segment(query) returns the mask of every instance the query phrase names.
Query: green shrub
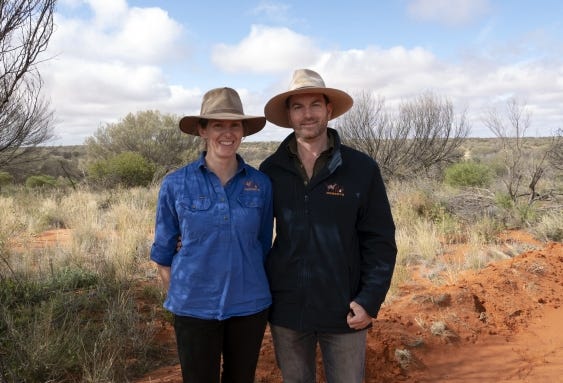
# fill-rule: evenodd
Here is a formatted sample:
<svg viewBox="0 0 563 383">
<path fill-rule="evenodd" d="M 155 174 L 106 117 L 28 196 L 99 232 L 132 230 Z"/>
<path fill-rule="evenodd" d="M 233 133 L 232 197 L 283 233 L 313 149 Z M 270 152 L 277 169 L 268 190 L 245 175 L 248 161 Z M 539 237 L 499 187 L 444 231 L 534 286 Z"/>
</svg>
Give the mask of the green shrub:
<svg viewBox="0 0 563 383">
<path fill-rule="evenodd" d="M 448 167 L 445 172 L 445 183 L 451 186 L 458 187 L 462 187 L 466 186 L 473 187 L 485 187 L 489 185 L 492 178 L 490 169 L 485 165 L 474 162 L 463 162 L 454 164 Z"/>
<path fill-rule="evenodd" d="M 155 165 L 138 153 L 132 152 L 124 152 L 106 160 L 102 160 L 92 163 L 88 170 L 89 177 L 94 183 L 109 187 L 126 186 L 124 187 L 145 186 L 149 185 L 153 178 L 156 169 Z"/>
<path fill-rule="evenodd" d="M 514 202 L 508 193 L 498 193 L 496 194 L 495 195 L 495 202 L 496 206 L 497 206 L 504 209 L 512 209 L 514 206 Z"/>
<path fill-rule="evenodd" d="M 34 176 L 31 176 L 27 178 L 25 182 L 26 186 L 30 188 L 47 187 L 55 187 L 56 185 L 56 180 L 54 177 L 47 175 L 38 175 Z"/>
<path fill-rule="evenodd" d="M 4 171 L 0 171 L 0 188 L 13 182 L 13 176 L 9 173 Z"/>
</svg>

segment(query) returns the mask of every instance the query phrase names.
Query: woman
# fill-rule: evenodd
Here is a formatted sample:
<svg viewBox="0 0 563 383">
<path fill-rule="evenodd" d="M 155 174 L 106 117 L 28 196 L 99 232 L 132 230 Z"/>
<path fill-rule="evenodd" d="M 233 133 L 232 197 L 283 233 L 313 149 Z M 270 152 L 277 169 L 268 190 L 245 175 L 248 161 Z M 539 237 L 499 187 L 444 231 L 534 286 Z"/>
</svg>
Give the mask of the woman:
<svg viewBox="0 0 563 383">
<path fill-rule="evenodd" d="M 237 153 L 242 138 L 260 131 L 265 125 L 265 117 L 245 116 L 238 92 L 230 88 L 218 88 L 208 91 L 203 98 L 200 115 L 182 117 L 179 128 L 185 133 L 202 137 L 206 143 L 206 149 L 196 161 L 166 176 L 162 183 L 158 200 L 154 241 L 151 251 L 151 258 L 157 265 L 161 279 L 167 291 L 164 307 L 173 313 L 178 352 L 184 382 L 197 383 L 209 383 L 221 381 L 228 382 L 253 383 L 259 352 L 267 321 L 267 310 L 272 301 L 264 268 L 265 257 L 271 245 L 273 228 L 272 211 L 272 189 L 268 177 L 245 163 Z M 177 251 L 177 241 L 180 236 L 182 244 Z"/>
</svg>

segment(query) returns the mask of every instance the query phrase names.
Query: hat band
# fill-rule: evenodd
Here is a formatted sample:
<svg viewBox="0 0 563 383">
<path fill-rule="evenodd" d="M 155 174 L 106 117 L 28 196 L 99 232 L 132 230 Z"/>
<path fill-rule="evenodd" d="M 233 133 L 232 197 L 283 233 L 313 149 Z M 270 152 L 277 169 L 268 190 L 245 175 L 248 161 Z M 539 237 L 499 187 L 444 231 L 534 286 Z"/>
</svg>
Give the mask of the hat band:
<svg viewBox="0 0 563 383">
<path fill-rule="evenodd" d="M 291 89 L 290 92 L 292 91 L 296 91 L 304 89 L 317 89 L 321 90 L 326 88 L 325 87 L 316 85 L 304 85 L 299 87 Z"/>
<path fill-rule="evenodd" d="M 230 109 L 215 109 L 202 114 L 209 115 L 214 114 L 229 113 L 239 115 L 244 115 L 244 113 L 237 109 L 232 109 L 228 108 Z"/>
</svg>

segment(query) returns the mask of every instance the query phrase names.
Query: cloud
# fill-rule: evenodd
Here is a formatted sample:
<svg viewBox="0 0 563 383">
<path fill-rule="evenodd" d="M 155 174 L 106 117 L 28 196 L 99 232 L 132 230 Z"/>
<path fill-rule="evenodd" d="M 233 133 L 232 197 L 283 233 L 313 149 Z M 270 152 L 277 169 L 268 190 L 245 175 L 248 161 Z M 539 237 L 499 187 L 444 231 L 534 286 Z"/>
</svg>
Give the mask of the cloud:
<svg viewBox="0 0 563 383">
<path fill-rule="evenodd" d="M 490 8 L 490 0 L 412 0 L 408 5 L 407 10 L 409 15 L 414 19 L 422 21 L 436 22 L 450 26 L 462 25 L 470 22 L 488 12 Z"/>
<path fill-rule="evenodd" d="M 383 91 L 393 97 L 400 94 L 408 94 L 424 85 L 429 80 L 432 72 L 442 72 L 444 64 L 440 63 L 430 51 L 417 47 L 410 49 L 400 46 L 384 49 L 373 47 L 343 51 L 325 52 L 317 64 L 319 71 L 332 78 L 335 86 L 344 86 L 351 90 L 373 89 Z"/>
<path fill-rule="evenodd" d="M 385 98 L 386 105 L 395 106 L 429 90 L 450 100 L 458 112 L 467 109 L 474 126 L 473 134 L 479 136 L 488 135 L 478 122 L 485 109 L 512 96 L 524 100 L 533 112 L 531 132 L 548 135 L 560 127 L 563 120 L 563 60 L 560 55 L 525 55 L 516 49 L 509 60 L 488 54 L 483 55 L 469 54 L 455 62 L 444 61 L 431 50 L 421 47 L 396 46 L 387 48 L 372 45 L 343 50 L 324 48 L 314 39 L 286 27 L 255 25 L 236 43 L 214 45 L 210 56 L 198 57 L 212 76 L 233 81 L 233 86 L 243 84 L 245 88 L 237 88 L 243 99 L 245 111 L 250 114 L 262 114 L 265 103 L 274 95 L 286 90 L 294 69 L 305 67 L 317 70 L 323 77 L 327 85 L 351 92 L 368 91 Z M 203 93 L 208 90 L 204 70 L 195 63 L 179 59 L 188 48 L 184 44 L 184 29 L 163 10 L 156 8 L 122 8 L 122 2 L 96 2 L 95 8 L 87 8 L 87 15 L 71 16 L 56 15 L 57 28 L 46 55 L 53 58 L 40 64 L 40 70 L 45 83 L 45 93 L 50 99 L 56 115 L 56 133 L 66 145 L 80 144 L 103 124 L 117 121 L 129 113 L 150 109 L 181 115 L 198 113 Z M 283 139 L 291 131 L 268 124 L 264 130 L 250 140 L 268 140 Z M 190 82 L 197 84 L 190 88 L 172 78 L 169 63 L 176 63 L 195 69 L 186 71 Z M 109 22 L 98 22 L 96 18 L 108 13 L 120 15 Z M 67 6 L 72 1 L 74 9 L 83 11 L 84 3 L 77 0 L 65 0 Z M 505 49 L 512 49 L 514 45 L 506 44 Z"/>
<path fill-rule="evenodd" d="M 431 52 L 422 48 L 407 48 L 399 46 L 387 49 L 373 47 L 344 51 L 325 52 L 312 68 L 322 74 L 327 86 L 343 89 L 352 93 L 367 91 L 386 100 L 386 104 L 391 108 L 429 91 L 452 102 L 457 112 L 467 111 L 467 115 L 473 126 L 472 134 L 478 136 L 487 136 L 491 134 L 482 124 L 482 116 L 491 107 L 500 107 L 508 98 L 512 97 L 526 104 L 532 112 L 532 128 L 529 134 L 551 135 L 563 122 L 563 111 L 560 106 L 563 102 L 563 60 L 556 63 L 545 60 L 524 60 L 512 63 L 496 64 L 484 59 L 480 60 L 474 57 L 470 60 L 453 63 L 441 61 Z M 284 91 L 284 88 L 278 88 L 276 92 Z"/>
<path fill-rule="evenodd" d="M 119 21 L 123 16 L 127 16 L 128 8 L 126 0 L 86 0 L 86 2 L 90 7 L 95 15 L 94 19 L 95 23 L 98 27 L 112 26 L 120 23 Z"/>
<path fill-rule="evenodd" d="M 285 4 L 268 1 L 262 1 L 253 9 L 252 9 L 250 13 L 257 16 L 262 16 L 266 18 L 270 21 L 285 23 L 289 22 L 288 12 L 290 8 L 289 4 Z"/>
<path fill-rule="evenodd" d="M 46 60 L 39 65 L 45 84 L 44 89 L 56 114 L 55 129 L 57 135 L 72 144 L 79 144 L 101 124 L 115 121 L 130 112 L 170 105 L 189 105 L 189 92 L 181 92 L 169 85 L 163 69 L 166 64 L 179 59 L 185 50 L 183 27 L 159 8 L 129 8 L 123 0 L 88 1 L 86 10 L 91 12 L 84 12 L 85 1 L 65 0 L 64 4 L 81 16 L 66 17 L 60 13 L 55 14 L 56 28 L 50 42 Z"/>
<path fill-rule="evenodd" d="M 137 8 L 125 9 L 117 8 L 112 16 L 118 15 L 120 17 L 107 19 L 103 22 L 97 22 L 102 18 L 98 12 L 93 19 L 67 19 L 59 13 L 55 19 L 56 29 L 51 41 L 49 50 L 65 57 L 78 57 L 84 60 L 102 61 L 107 60 L 117 60 L 132 63 L 157 63 L 177 58 L 182 50 L 184 33 L 182 26 L 168 16 L 166 12 L 157 8 Z M 105 15 L 111 8 L 101 10 L 99 8 L 95 10 Z"/>
<path fill-rule="evenodd" d="M 311 38 L 301 35 L 287 28 L 275 28 L 259 25 L 253 25 L 249 35 L 236 45 L 219 44 L 214 47 L 212 55 L 212 62 L 219 68 L 227 72 L 237 72 L 246 71 L 260 73 L 272 73 L 285 71 L 289 68 L 309 66 L 317 60 L 321 52 L 315 45 Z"/>
</svg>

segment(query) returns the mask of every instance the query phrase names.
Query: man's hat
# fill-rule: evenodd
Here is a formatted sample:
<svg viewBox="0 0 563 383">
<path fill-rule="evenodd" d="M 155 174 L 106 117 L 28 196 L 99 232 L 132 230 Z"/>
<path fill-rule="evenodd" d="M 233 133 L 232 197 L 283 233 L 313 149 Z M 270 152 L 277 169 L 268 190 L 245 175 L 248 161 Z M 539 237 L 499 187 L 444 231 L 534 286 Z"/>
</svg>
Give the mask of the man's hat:
<svg viewBox="0 0 563 383">
<path fill-rule="evenodd" d="M 200 115 L 183 117 L 179 123 L 180 130 L 185 133 L 193 135 L 199 135 L 197 127 L 201 119 L 226 120 L 245 120 L 245 135 L 248 136 L 258 132 L 265 126 L 266 120 L 264 117 L 244 115 L 241 99 L 237 92 L 231 88 L 225 87 L 223 88 L 217 88 L 207 91 L 203 97 Z"/>
<path fill-rule="evenodd" d="M 268 121 L 281 127 L 291 128 L 288 117 L 287 100 L 291 95 L 301 94 L 318 93 L 323 94 L 327 97 L 333 108 L 331 118 L 335 118 L 345 113 L 353 106 L 353 98 L 345 92 L 334 88 L 327 88 L 323 80 L 319 74 L 309 69 L 299 69 L 294 72 L 292 80 L 289 87 L 289 91 L 279 94 L 269 100 L 264 109 L 265 116 Z"/>
</svg>

